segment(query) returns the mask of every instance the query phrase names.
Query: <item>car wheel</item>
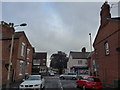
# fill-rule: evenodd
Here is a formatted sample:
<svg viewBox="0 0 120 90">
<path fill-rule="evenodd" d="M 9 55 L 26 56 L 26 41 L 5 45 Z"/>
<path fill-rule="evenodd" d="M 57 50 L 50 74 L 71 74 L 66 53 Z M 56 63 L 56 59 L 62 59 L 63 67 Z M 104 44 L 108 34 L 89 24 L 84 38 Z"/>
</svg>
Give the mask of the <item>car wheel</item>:
<svg viewBox="0 0 120 90">
<path fill-rule="evenodd" d="M 60 78 L 64 80 L 66 78 L 62 77 Z"/>
<path fill-rule="evenodd" d="M 78 88 L 79 88 L 79 85 L 75 86 Z"/>
<path fill-rule="evenodd" d="M 82 90 L 86 90 L 86 88 L 84 84 L 82 87 Z"/>
<path fill-rule="evenodd" d="M 42 90 L 42 85 L 41 85 L 39 90 Z"/>
<path fill-rule="evenodd" d="M 76 80 L 75 76 L 74 78 L 73 76 L 72 80 Z"/>
</svg>

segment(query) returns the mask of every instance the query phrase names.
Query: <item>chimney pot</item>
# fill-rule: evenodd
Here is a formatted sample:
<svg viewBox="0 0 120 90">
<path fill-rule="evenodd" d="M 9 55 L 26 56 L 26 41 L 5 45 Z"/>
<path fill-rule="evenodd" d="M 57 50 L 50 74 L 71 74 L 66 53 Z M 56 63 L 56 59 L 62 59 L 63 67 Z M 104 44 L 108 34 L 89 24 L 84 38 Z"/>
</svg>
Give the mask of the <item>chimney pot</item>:
<svg viewBox="0 0 120 90">
<path fill-rule="evenodd" d="M 86 52 L 86 48 L 84 46 L 82 49 L 82 52 Z"/>
</svg>

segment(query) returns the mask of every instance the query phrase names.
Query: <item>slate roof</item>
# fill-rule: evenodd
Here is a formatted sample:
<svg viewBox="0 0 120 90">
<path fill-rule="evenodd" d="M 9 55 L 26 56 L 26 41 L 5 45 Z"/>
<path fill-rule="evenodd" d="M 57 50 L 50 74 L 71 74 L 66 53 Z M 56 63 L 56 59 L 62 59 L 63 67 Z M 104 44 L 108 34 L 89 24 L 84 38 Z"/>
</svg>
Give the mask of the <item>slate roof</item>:
<svg viewBox="0 0 120 90">
<path fill-rule="evenodd" d="M 87 58 L 90 58 L 94 53 L 94 51 L 90 52 Z"/>
<path fill-rule="evenodd" d="M 33 59 L 47 59 L 47 52 L 38 52 L 36 53 L 33 54 Z"/>
<path fill-rule="evenodd" d="M 89 54 L 91 53 L 89 52 L 76 52 L 70 51 L 70 55 L 71 55 L 73 59 L 87 59 Z"/>
</svg>

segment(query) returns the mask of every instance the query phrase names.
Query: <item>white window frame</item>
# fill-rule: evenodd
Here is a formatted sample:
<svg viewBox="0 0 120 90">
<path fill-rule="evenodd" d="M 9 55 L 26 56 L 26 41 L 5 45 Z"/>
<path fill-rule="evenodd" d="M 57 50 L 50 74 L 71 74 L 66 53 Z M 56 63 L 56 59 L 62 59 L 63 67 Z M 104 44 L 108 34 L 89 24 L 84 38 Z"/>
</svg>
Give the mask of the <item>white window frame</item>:
<svg viewBox="0 0 120 90">
<path fill-rule="evenodd" d="M 19 67 L 20 65 L 19 69 L 20 71 L 19 70 L 19 75 L 23 75 L 23 63 L 25 62 L 21 61 L 20 62 Z"/>
<path fill-rule="evenodd" d="M 109 55 L 110 54 L 109 50 L 109 46 L 108 42 L 105 42 L 105 55 Z"/>
<path fill-rule="evenodd" d="M 27 48 L 27 59 L 31 58 L 30 57 L 30 50 L 31 49 Z"/>
<path fill-rule="evenodd" d="M 78 60 L 78 65 L 82 65 L 83 63 L 83 61 L 82 60 Z"/>
<path fill-rule="evenodd" d="M 40 65 L 40 60 L 41 59 L 33 59 L 33 65 Z M 39 61 L 38 63 L 34 62 L 36 61 Z"/>
<path fill-rule="evenodd" d="M 24 56 L 25 52 L 25 44 L 26 43 L 22 42 L 21 51 L 21 56 L 25 57 Z"/>
<path fill-rule="evenodd" d="M 29 62 L 26 62 L 25 67 L 25 74 L 28 74 L 29 72 Z"/>
</svg>

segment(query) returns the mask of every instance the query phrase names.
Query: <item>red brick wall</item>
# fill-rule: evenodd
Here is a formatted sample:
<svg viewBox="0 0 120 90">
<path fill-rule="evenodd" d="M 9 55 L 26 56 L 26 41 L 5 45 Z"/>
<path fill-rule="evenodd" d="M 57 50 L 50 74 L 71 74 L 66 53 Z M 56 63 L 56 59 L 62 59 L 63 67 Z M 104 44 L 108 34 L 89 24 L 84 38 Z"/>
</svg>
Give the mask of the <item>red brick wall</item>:
<svg viewBox="0 0 120 90">
<path fill-rule="evenodd" d="M 95 44 L 94 42 L 94 47 L 96 51 L 96 62 L 99 66 L 99 69 L 98 69 L 100 77 L 103 83 L 108 84 L 114 85 L 114 80 L 117 80 L 118 78 L 118 59 L 119 61 L 118 56 L 119 56 L 118 53 L 119 55 L 118 51 L 116 51 L 117 46 L 118 48 L 118 32 L 116 32 L 118 29 L 118 23 L 114 22 L 109 22 L 109 24 L 103 28 L 102 28 L 98 34 L 99 34 L 97 38 Z M 106 56 L 105 53 L 105 49 L 104 44 L 107 39 L 109 45 L 110 55 Z"/>
<path fill-rule="evenodd" d="M 16 52 L 17 54 L 17 59 L 16 57 L 17 64 L 16 68 L 17 68 L 16 76 L 15 80 L 16 78 L 16 81 L 21 80 L 24 78 L 25 78 L 25 61 L 28 60 L 29 62 L 29 70 L 27 76 L 31 74 L 32 62 L 32 58 L 33 50 L 29 42 L 26 38 L 26 37 L 24 36 L 20 37 L 18 44 L 19 44 L 18 46 L 16 41 L 16 45 L 15 45 L 17 49 L 18 47 L 18 52 Z M 19 65 L 20 67 L 20 60 L 24 61 L 23 74 L 24 75 L 19 75 L 19 74 L 20 70 L 19 72 L 20 69 Z M 22 42 L 26 43 L 25 44 L 25 52 L 24 55 L 25 53 L 24 57 L 22 56 L 21 55 Z M 31 58 L 27 59 L 27 48 L 31 49 L 30 50 L 30 57 Z"/>
<path fill-rule="evenodd" d="M 27 52 L 27 48 L 30 48 L 30 58 L 28 60 L 30 62 L 29 67 L 29 71 L 28 75 L 31 74 L 32 63 L 32 59 L 33 49 L 24 33 L 23 32 L 21 33 L 22 35 L 20 38 L 16 39 L 14 39 L 13 53 L 12 60 L 12 65 L 10 78 L 11 80 L 14 79 L 16 81 L 23 80 L 21 79 L 25 78 L 25 62 L 24 62 L 23 71 L 23 75 L 19 75 L 20 65 L 20 60 L 25 61 L 27 60 L 26 57 Z M 9 58 L 10 52 L 9 45 L 11 44 L 11 40 L 2 40 L 2 52 L 0 52 L 1 56 L 2 55 L 1 59 L 2 57 L 2 84 L 5 84 L 7 81 L 7 72 L 8 74 L 7 70 L 8 71 L 5 66 L 5 64 L 8 64 L 9 62 Z M 14 30 L 13 30 L 10 28 L 6 27 L 2 27 L 3 35 L 7 37 L 5 38 L 11 38 Z M 21 52 L 22 42 L 26 43 L 25 44 L 25 56 L 23 57 L 21 56 Z M 13 73 L 13 69 L 15 72 L 16 73 Z"/>
</svg>

